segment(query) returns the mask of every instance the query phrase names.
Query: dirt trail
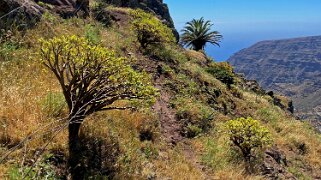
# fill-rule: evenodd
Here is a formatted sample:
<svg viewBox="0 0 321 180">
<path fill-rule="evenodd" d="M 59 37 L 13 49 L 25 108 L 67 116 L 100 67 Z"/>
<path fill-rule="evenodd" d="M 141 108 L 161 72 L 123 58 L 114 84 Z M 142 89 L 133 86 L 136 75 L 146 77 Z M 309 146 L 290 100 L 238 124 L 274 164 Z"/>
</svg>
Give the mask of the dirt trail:
<svg viewBox="0 0 321 180">
<path fill-rule="evenodd" d="M 182 128 L 182 124 L 176 119 L 176 111 L 170 107 L 170 101 L 172 96 L 162 87 L 162 83 L 163 77 L 159 77 L 155 82 L 155 87 L 160 90 L 160 97 L 156 102 L 153 107 L 154 111 L 158 113 L 161 126 L 161 134 L 165 141 L 172 146 L 176 146 L 178 143 L 182 150 L 182 152 L 188 161 L 197 169 L 202 173 L 202 177 L 200 179 L 208 180 L 212 179 L 208 170 L 199 160 L 196 154 L 191 145 L 188 141 L 181 133 Z"/>
<path fill-rule="evenodd" d="M 177 121 L 176 116 L 176 112 L 174 109 L 170 108 L 170 104 L 169 104 L 171 96 L 164 90 L 162 88 L 160 84 L 156 84 L 156 88 L 160 89 L 160 96 L 153 107 L 156 113 L 157 111 L 158 113 L 161 126 L 161 132 L 162 136 L 168 144 L 169 143 L 175 145 L 179 142 L 185 138 L 180 134 L 181 128 L 181 124 Z"/>
</svg>

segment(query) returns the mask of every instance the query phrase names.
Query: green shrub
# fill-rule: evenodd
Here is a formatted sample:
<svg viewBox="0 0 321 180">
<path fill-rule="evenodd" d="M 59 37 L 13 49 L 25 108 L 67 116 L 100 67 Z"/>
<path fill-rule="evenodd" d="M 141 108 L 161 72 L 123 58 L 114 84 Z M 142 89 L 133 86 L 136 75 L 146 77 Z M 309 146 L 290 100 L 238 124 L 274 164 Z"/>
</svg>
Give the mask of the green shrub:
<svg viewBox="0 0 321 180">
<path fill-rule="evenodd" d="M 132 28 L 136 33 L 138 41 L 139 41 L 140 45 L 144 48 L 152 44 L 166 43 L 175 42 L 175 39 L 171 29 L 164 24 L 156 17 L 153 14 L 147 13 L 140 9 L 136 9 L 138 10 L 131 10 L 130 13 L 133 18 L 132 23 L 131 21 Z"/>
<path fill-rule="evenodd" d="M 195 137 L 202 133 L 203 131 L 204 130 L 199 127 L 195 125 L 189 124 L 188 125 L 186 128 L 186 133 L 187 137 Z"/>
<path fill-rule="evenodd" d="M 236 118 L 238 119 L 228 121 L 226 124 L 227 129 L 230 140 L 232 143 L 232 145 L 238 147 L 241 151 L 244 159 L 247 164 L 247 170 L 248 172 L 252 172 L 252 167 L 253 167 L 251 163 L 252 161 L 256 156 L 255 157 L 256 150 L 259 150 L 270 144 L 272 140 L 271 135 L 267 128 L 261 126 L 259 122 L 249 117 L 247 118 Z"/>
<path fill-rule="evenodd" d="M 178 119 L 184 124 L 183 128 L 183 132 L 186 137 L 192 138 L 197 136 L 202 133 L 207 132 L 212 126 L 213 114 L 213 110 L 209 107 L 199 102 L 191 101 L 190 99 L 180 98 L 174 102 L 174 106 L 178 109 L 176 116 L 177 115 Z"/>
<path fill-rule="evenodd" d="M 19 179 L 29 180 L 36 179 L 41 179 L 52 180 L 59 179 L 59 178 L 54 168 L 55 168 L 49 161 L 49 157 L 50 159 L 52 155 L 50 154 L 46 154 L 48 155 L 44 155 L 44 157 L 40 159 L 40 161 L 33 166 L 25 166 L 21 167 L 15 166 L 11 167 L 8 172 L 9 179 L 14 179 L 12 180 Z"/>
<path fill-rule="evenodd" d="M 301 169 L 294 167 L 289 167 L 287 168 L 288 172 L 292 173 L 297 179 L 302 180 L 312 180 L 312 178 L 307 175 L 304 173 L 303 173 Z"/>
<path fill-rule="evenodd" d="M 44 113 L 49 117 L 58 117 L 62 115 L 67 106 L 65 99 L 62 93 L 53 92 L 49 92 L 40 102 L 41 108 Z"/>
<path fill-rule="evenodd" d="M 143 143 L 142 143 L 141 147 L 141 151 L 142 151 L 146 158 L 150 159 L 151 158 L 157 158 L 158 154 L 159 156 L 158 149 L 152 145 L 154 144 L 150 142 L 145 142 Z"/>
<path fill-rule="evenodd" d="M 211 74 L 216 78 L 225 84 L 230 88 L 231 85 L 235 83 L 234 82 L 235 75 L 234 75 L 232 66 L 225 62 L 220 62 L 222 63 L 212 63 L 208 69 L 207 67 L 207 72 Z"/>
<path fill-rule="evenodd" d="M 164 46 L 154 45 L 145 50 L 144 54 L 149 56 L 157 60 L 171 63 L 175 64 L 187 62 L 188 61 L 188 57 L 184 54 L 182 50 L 178 48 L 173 48 L 173 46 Z"/>
<path fill-rule="evenodd" d="M 17 44 L 10 42 L 6 42 L 0 45 L 0 60 L 3 59 L 4 61 L 8 61 L 8 60 L 12 59 L 14 51 L 18 49 L 19 46 Z"/>
<path fill-rule="evenodd" d="M 85 28 L 85 36 L 86 40 L 87 40 L 91 43 L 95 45 L 96 45 L 100 44 L 101 40 L 100 30 L 96 27 L 92 25 L 86 25 Z"/>
</svg>

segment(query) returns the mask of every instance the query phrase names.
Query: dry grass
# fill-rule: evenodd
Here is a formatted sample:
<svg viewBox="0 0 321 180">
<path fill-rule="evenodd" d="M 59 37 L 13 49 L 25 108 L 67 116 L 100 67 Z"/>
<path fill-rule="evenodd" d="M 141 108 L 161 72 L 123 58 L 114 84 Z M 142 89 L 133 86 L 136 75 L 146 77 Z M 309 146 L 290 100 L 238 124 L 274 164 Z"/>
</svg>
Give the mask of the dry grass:
<svg viewBox="0 0 321 180">
<path fill-rule="evenodd" d="M 184 155 L 184 153 L 177 148 L 176 148 L 172 150 L 169 149 L 159 155 L 160 156 L 154 163 L 157 168 L 156 172 L 157 172 L 158 176 L 167 179 L 167 178 L 175 180 L 186 179 L 193 179 L 197 180 L 204 179 L 204 174 L 198 169 L 194 167 Z"/>
<path fill-rule="evenodd" d="M 204 93 L 204 87 L 219 90 L 221 94 L 216 100 L 219 104 L 227 104 L 227 114 L 217 110 L 213 122 L 213 128 L 207 133 L 195 139 L 187 139 L 195 153 L 195 161 L 202 162 L 209 173 L 203 171 L 184 155 L 184 146 L 170 147 L 160 139 L 160 127 L 157 116 L 150 109 L 133 112 L 129 111 L 113 111 L 98 113 L 87 118 L 83 124 L 82 133 L 91 137 L 103 137 L 118 143 L 120 152 L 116 162 L 118 170 L 116 177 L 120 179 L 145 179 L 149 177 L 155 177 L 163 179 L 205 179 L 207 175 L 214 179 L 263 179 L 259 175 L 247 176 L 244 172 L 244 166 L 230 146 L 222 125 L 228 120 L 238 116 L 250 116 L 261 121 L 273 134 L 274 143 L 285 153 L 291 167 L 300 173 L 307 175 L 320 176 L 321 162 L 321 136 L 306 124 L 296 120 L 287 113 L 272 104 L 271 98 L 238 89 L 242 97 L 234 97 L 232 90 L 227 89 L 225 85 L 204 70 L 207 59 L 202 54 L 191 51 L 182 54 L 182 49 L 174 47 L 168 56 L 175 59 L 179 70 L 169 67 L 171 76 L 166 80 L 179 88 L 178 92 L 172 93 L 185 98 L 182 104 L 187 106 L 193 120 L 202 118 L 202 106 L 206 107 L 207 111 L 211 111 L 213 106 L 207 102 L 209 94 Z M 141 54 L 133 35 L 129 30 L 129 26 L 104 28 L 101 24 L 90 19 L 84 20 L 76 19 L 62 20 L 49 14 L 37 27 L 28 31 L 22 40 L 23 46 L 12 54 L 13 58 L 9 61 L 0 61 L 0 155 L 4 154 L 7 149 L 15 145 L 38 129 L 67 116 L 66 110 L 58 117 L 49 116 L 44 112 L 41 102 L 50 92 L 60 92 L 60 88 L 54 76 L 49 72 L 44 70 L 43 66 L 37 61 L 38 38 L 48 38 L 58 35 L 68 35 L 75 34 L 83 37 L 86 25 L 91 24 L 98 30 L 102 44 L 113 49 L 122 56 L 130 56 L 143 61 L 149 58 Z M 31 154 L 35 150 L 49 142 L 48 151 L 56 149 L 66 152 L 67 132 L 63 131 L 52 140 L 50 134 L 31 139 L 27 146 Z M 11 155 L 11 160 L 0 164 L 0 178 L 5 175 L 12 165 L 20 163 L 23 156 L 22 149 Z M 140 141 L 140 133 L 143 129 L 149 131 L 154 135 L 153 141 Z M 110 8 L 113 10 L 126 13 L 126 9 Z M 192 105 L 196 98 L 198 105 Z M 49 129 L 44 129 L 42 133 Z"/>
</svg>

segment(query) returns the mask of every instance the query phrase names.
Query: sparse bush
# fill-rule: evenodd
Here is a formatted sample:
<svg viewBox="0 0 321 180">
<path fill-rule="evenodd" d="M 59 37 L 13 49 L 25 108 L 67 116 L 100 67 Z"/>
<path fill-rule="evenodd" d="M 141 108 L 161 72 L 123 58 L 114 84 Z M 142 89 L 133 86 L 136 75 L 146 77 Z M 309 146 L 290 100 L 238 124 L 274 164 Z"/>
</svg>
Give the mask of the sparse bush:
<svg viewBox="0 0 321 180">
<path fill-rule="evenodd" d="M 49 12 L 45 12 L 42 16 L 43 17 L 41 17 L 43 21 L 49 23 L 49 22 L 52 23 L 58 23 L 59 21 L 59 17 L 58 17 L 55 15 Z"/>
<path fill-rule="evenodd" d="M 187 137 L 195 137 L 202 133 L 203 130 L 197 126 L 196 125 L 188 124 L 188 126 L 186 128 L 186 133 Z"/>
<path fill-rule="evenodd" d="M 145 52 L 146 55 L 148 55 L 154 59 L 161 61 L 167 62 L 175 64 L 182 63 L 188 61 L 186 54 L 185 54 L 179 49 L 174 48 L 171 46 L 165 46 L 153 45 L 155 46 L 150 46 Z"/>
<path fill-rule="evenodd" d="M 241 151 L 244 159 L 246 163 L 248 172 L 252 172 L 252 163 L 251 163 L 253 158 L 256 158 L 256 151 L 261 149 L 270 144 L 272 140 L 271 135 L 267 128 L 261 126 L 259 122 L 249 117 L 247 118 L 238 118 L 234 120 L 231 120 L 226 123 L 228 133 L 230 140 L 234 146 L 238 147 Z"/>
<path fill-rule="evenodd" d="M 209 107 L 199 102 L 192 101 L 188 99 L 184 99 L 179 98 L 175 103 L 174 101 L 174 106 L 178 109 L 177 114 L 178 119 L 183 122 L 184 126 L 183 129 L 183 133 L 186 137 L 192 138 L 198 135 L 207 131 L 211 128 L 212 124 L 213 114 L 213 110 Z"/>
<path fill-rule="evenodd" d="M 141 151 L 144 153 L 145 157 L 149 159 L 150 158 L 156 158 L 158 155 L 158 149 L 155 147 L 154 146 L 151 142 L 146 142 L 142 144 Z"/>
<path fill-rule="evenodd" d="M 243 94 L 241 90 L 239 88 L 235 87 L 231 87 L 230 91 L 233 96 L 238 98 L 241 99 L 243 98 Z"/>
<path fill-rule="evenodd" d="M 309 152 L 309 148 L 308 144 L 301 139 L 297 137 L 292 137 L 290 140 L 290 142 L 292 146 L 293 147 L 289 147 L 296 152 L 301 155 L 305 155 Z"/>
<path fill-rule="evenodd" d="M 13 166 L 11 169 L 10 168 L 8 173 L 9 179 L 24 179 L 28 180 L 35 179 L 43 179 L 50 180 L 59 179 L 58 175 L 56 173 L 53 165 L 51 163 L 50 165 L 49 159 L 51 156 L 51 154 L 48 154 L 43 156 L 40 161 L 33 166 L 31 165 L 19 167 L 17 166 Z"/>
<path fill-rule="evenodd" d="M 276 123 L 278 119 L 278 115 L 276 111 L 274 110 L 276 109 L 268 108 L 264 107 L 266 108 L 262 108 L 256 111 L 256 114 L 263 122 L 272 124 L 272 125 L 276 124 Z"/>
<path fill-rule="evenodd" d="M 161 22 L 158 18 L 153 15 L 149 13 L 144 12 L 143 10 L 138 9 L 136 10 L 131 10 L 130 13 L 133 18 L 132 22 L 131 22 L 133 30 L 136 32 L 137 38 L 142 47 L 145 48 L 150 45 L 152 44 L 165 43 L 175 42 L 175 39 L 171 29 Z"/>
<path fill-rule="evenodd" d="M 17 33 L 10 30 L 6 31 L 5 30 L 1 30 L 0 33 L 0 60 L 8 61 L 13 58 L 14 52 L 18 49 L 20 48 L 22 43 L 20 37 Z"/>
<path fill-rule="evenodd" d="M 0 48 L 0 60 L 3 59 L 5 61 L 7 61 L 11 59 L 12 57 L 13 52 L 19 47 L 15 44 L 10 42 L 5 42 L 7 43 L 3 43 Z"/>
<path fill-rule="evenodd" d="M 197 94 L 200 92 L 200 88 L 198 84 L 192 79 L 188 76 L 182 73 L 178 73 L 174 78 L 174 83 L 171 81 L 170 81 L 165 85 L 168 86 L 173 90 L 179 94 L 189 97 L 193 95 Z"/>
<path fill-rule="evenodd" d="M 95 45 L 98 45 L 101 41 L 101 37 L 100 32 L 98 28 L 92 25 L 86 25 L 85 28 L 85 38 L 91 43 Z"/>
<path fill-rule="evenodd" d="M 157 139 L 158 135 L 157 133 L 158 129 L 158 121 L 154 120 L 146 120 L 142 122 L 137 128 L 138 134 L 139 132 L 139 137 L 140 141 L 155 141 Z"/>
<path fill-rule="evenodd" d="M 233 83 L 234 85 L 234 80 L 235 76 L 234 75 L 232 66 L 225 62 L 220 62 L 222 63 L 212 63 L 208 69 L 207 68 L 207 72 L 211 74 L 216 78 L 228 86 L 229 89 Z"/>
</svg>

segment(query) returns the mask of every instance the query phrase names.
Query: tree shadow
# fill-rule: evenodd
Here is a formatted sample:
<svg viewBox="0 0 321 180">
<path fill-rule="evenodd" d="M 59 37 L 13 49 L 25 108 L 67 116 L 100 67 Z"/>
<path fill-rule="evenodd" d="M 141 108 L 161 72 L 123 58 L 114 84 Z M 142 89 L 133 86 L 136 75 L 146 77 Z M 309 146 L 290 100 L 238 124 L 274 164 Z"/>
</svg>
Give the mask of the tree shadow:
<svg viewBox="0 0 321 180">
<path fill-rule="evenodd" d="M 85 179 L 113 179 L 118 172 L 117 161 L 120 154 L 120 150 L 119 145 L 117 141 L 109 137 L 100 137 L 87 135 L 80 133 L 80 139 L 81 159 L 79 164 L 81 172 L 78 173 L 83 173 Z"/>
</svg>

